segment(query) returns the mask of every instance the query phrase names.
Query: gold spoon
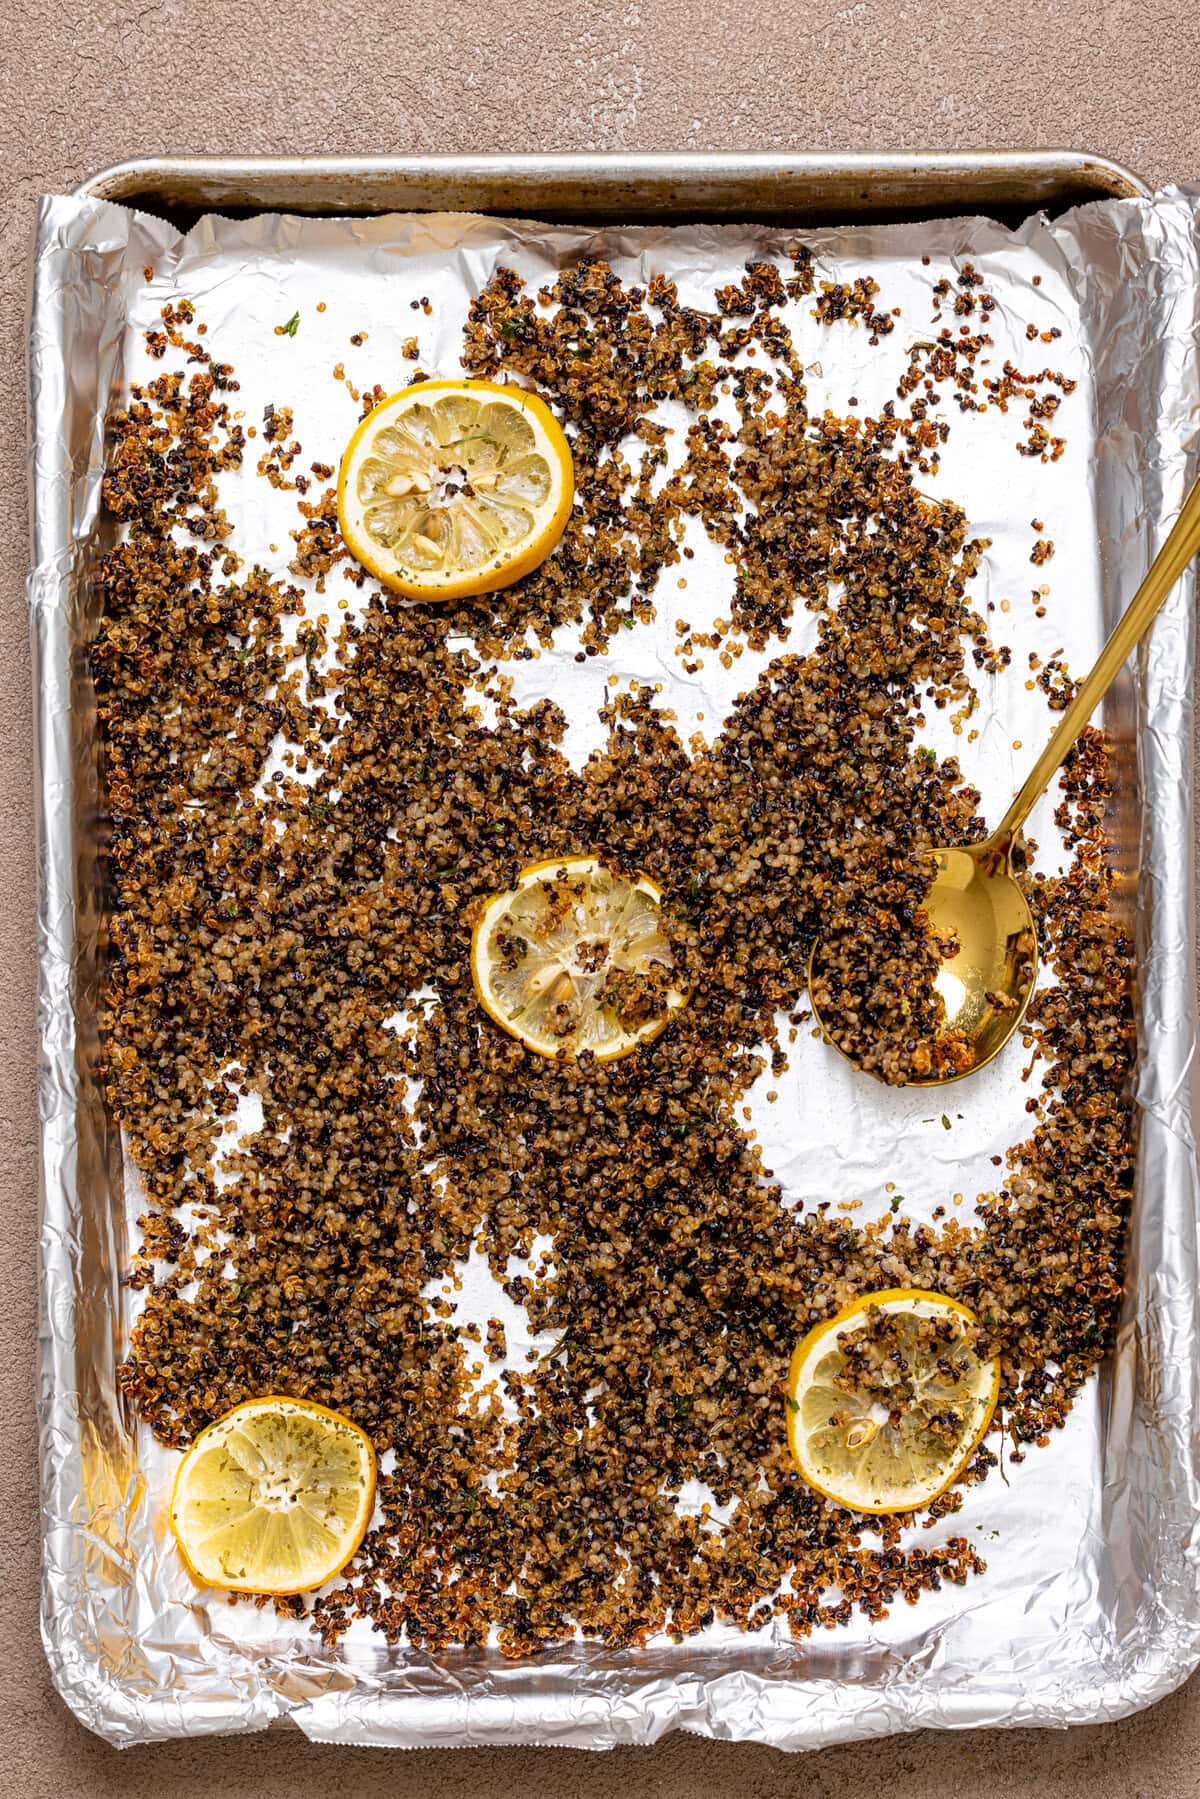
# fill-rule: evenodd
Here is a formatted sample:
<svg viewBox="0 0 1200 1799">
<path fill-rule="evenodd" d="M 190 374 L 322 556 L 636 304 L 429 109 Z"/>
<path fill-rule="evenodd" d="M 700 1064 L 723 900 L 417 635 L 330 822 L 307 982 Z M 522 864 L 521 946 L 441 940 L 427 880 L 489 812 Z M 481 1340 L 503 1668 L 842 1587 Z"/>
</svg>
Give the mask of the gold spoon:
<svg viewBox="0 0 1200 1799">
<path fill-rule="evenodd" d="M 1064 713 L 1055 732 L 1011 804 L 999 827 L 981 843 L 930 851 L 936 872 L 924 904 L 932 938 L 950 938 L 959 947 L 941 961 L 933 983 L 944 1005 L 946 1032 L 959 1033 L 971 1059 L 954 1073 L 928 1076 L 908 1083 L 919 1086 L 941 1085 L 975 1071 L 993 1059 L 1020 1025 L 1033 992 L 1037 973 L 1037 935 L 1031 911 L 1011 869 L 1014 847 L 1025 820 L 1069 752 L 1086 723 L 1200 546 L 1200 479 L 1185 500 L 1172 529 L 1135 596 Z M 826 1036 L 844 1055 L 812 998 L 813 976 L 819 965 L 820 939 L 814 942 L 808 965 L 810 1003 Z"/>
</svg>

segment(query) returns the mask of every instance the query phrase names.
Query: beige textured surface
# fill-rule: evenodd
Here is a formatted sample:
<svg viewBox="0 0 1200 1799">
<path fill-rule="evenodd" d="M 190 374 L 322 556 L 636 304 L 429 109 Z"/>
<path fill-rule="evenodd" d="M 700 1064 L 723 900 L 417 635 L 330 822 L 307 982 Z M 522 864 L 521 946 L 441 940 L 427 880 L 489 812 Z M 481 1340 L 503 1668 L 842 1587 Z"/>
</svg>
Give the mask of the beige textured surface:
<svg viewBox="0 0 1200 1799">
<path fill-rule="evenodd" d="M 50 1690 L 36 1625 L 37 1518 L 32 1415 L 35 1265 L 31 771 L 25 607 L 23 307 L 33 200 L 110 161 L 141 152 L 350 152 L 578 148 L 879 148 L 1074 145 L 1116 156 L 1153 180 L 1200 183 L 1200 15 L 1192 0 L 1012 0 L 989 6 L 917 0 L 613 0 L 501 0 L 265 0 L 0 0 L 0 283 L 0 470 L 6 527 L 0 551 L 3 645 L 0 651 L 0 876 L 4 898 L 0 990 L 0 1160 L 4 1207 L 0 1262 L 0 1792 L 12 1799 L 120 1794 L 308 1799 L 319 1794 L 662 1796 L 877 1795 L 933 1799 L 1001 1787 L 1016 1796 L 1143 1795 L 1169 1799 L 1200 1793 L 1200 1680 L 1138 1719 L 1064 1734 L 925 1735 L 801 1758 L 675 1736 L 653 1749 L 600 1756 L 536 1751 L 388 1755 L 311 1748 L 292 1735 L 176 1746 L 116 1756 L 77 1727 Z"/>
</svg>

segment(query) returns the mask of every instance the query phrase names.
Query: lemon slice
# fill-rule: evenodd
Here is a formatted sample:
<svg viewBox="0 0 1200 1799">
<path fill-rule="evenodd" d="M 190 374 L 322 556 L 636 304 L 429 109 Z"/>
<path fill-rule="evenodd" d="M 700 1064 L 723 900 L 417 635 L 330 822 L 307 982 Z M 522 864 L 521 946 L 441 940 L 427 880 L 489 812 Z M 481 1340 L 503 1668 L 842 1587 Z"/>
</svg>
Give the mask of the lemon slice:
<svg viewBox="0 0 1200 1799">
<path fill-rule="evenodd" d="M 544 561 L 558 543 L 571 509 L 574 487 L 572 456 L 563 432 L 542 400 L 519 387 L 465 379 L 420 382 L 381 402 L 358 427 L 343 456 L 338 480 L 338 512 L 343 539 L 354 556 L 386 585 L 411 597 L 428 600 L 464 597 L 507 587 Z"/>
<path fill-rule="evenodd" d="M 373 1510 L 376 1480 L 375 1456 L 369 1437 L 347 1418 L 316 1403 L 272 1395 L 239 1405 L 201 1432 L 185 1454 L 177 1472 L 170 1509 L 170 1523 L 186 1565 L 196 1581 L 236 1591 L 284 1595 L 316 1588 L 338 1573 L 360 1545 Z"/>
<path fill-rule="evenodd" d="M 793 1355 L 787 1387 L 789 1444 L 800 1473 L 811 1486 L 840 1505 L 859 1512 L 881 1514 L 908 1511 L 930 1503 L 959 1477 L 991 1423 L 999 1388 L 999 1360 L 980 1357 L 975 1347 L 976 1318 L 964 1305 L 939 1294 L 913 1289 L 890 1289 L 867 1294 L 809 1332 Z"/>
<path fill-rule="evenodd" d="M 513 890 L 492 896 L 472 933 L 471 973 L 480 1002 L 495 1022 L 532 1050 L 547 1057 L 590 1051 L 598 1061 L 612 1060 L 657 1037 L 684 999 L 672 982 L 673 961 L 670 946 L 660 926 L 661 889 L 644 874 L 622 879 L 593 857 L 575 856 L 539 862 L 523 870 Z"/>
</svg>

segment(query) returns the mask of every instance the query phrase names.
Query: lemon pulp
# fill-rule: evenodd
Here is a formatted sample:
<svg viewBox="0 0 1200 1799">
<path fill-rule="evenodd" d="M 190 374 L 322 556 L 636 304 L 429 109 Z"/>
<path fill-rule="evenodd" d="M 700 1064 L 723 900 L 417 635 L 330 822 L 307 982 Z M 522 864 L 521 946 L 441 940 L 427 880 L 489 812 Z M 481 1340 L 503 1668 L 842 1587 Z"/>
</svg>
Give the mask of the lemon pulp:
<svg viewBox="0 0 1200 1799">
<path fill-rule="evenodd" d="M 535 864 L 522 872 L 514 889 L 494 896 L 486 905 L 473 934 L 471 968 L 477 995 L 492 1019 L 535 1052 L 549 1056 L 590 1052 L 599 1060 L 611 1060 L 658 1036 L 684 999 L 673 981 L 673 957 L 660 921 L 661 891 L 645 874 L 622 878 L 594 857 L 575 856 Z"/>
<path fill-rule="evenodd" d="M 413 597 L 436 599 L 468 596 L 508 585 L 536 567 L 554 549 L 569 514 L 573 496 L 573 468 L 568 442 L 544 402 L 524 389 L 480 380 L 420 382 L 380 403 L 359 427 L 346 450 L 339 476 L 338 503 L 342 535 L 353 554 L 385 583 Z"/>
<path fill-rule="evenodd" d="M 241 1404 L 201 1432 L 186 1453 L 177 1472 L 169 1521 L 190 1572 L 201 1582 L 234 1590 L 279 1594 L 302 1592 L 325 1583 L 344 1566 L 364 1536 L 375 1498 L 375 1456 L 368 1437 L 346 1417 L 312 1402 L 273 1396 Z"/>
<path fill-rule="evenodd" d="M 903 1512 L 930 1503 L 960 1475 L 991 1422 L 999 1386 L 999 1362 L 980 1355 L 975 1342 L 976 1322 L 969 1309 L 945 1296 L 909 1288 L 869 1293 L 808 1333 L 793 1356 L 788 1384 L 789 1440 L 800 1474 L 820 1492 L 852 1510 L 877 1513 Z"/>
</svg>

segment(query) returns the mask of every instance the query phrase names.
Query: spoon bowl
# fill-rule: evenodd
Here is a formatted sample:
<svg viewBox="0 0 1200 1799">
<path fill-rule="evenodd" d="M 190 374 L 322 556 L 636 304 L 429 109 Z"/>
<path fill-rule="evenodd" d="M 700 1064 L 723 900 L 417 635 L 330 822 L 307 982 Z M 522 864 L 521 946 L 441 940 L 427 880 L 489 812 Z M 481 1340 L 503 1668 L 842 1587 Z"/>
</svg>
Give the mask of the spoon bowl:
<svg viewBox="0 0 1200 1799">
<path fill-rule="evenodd" d="M 934 983 L 945 1008 L 947 1031 L 962 1036 L 972 1056 L 957 1078 L 975 1071 L 994 1058 L 1022 1022 L 1035 987 L 1038 964 L 1036 927 L 1026 898 L 1011 871 L 1008 855 L 988 839 L 983 844 L 935 851 L 932 858 L 936 874 L 924 904 L 934 938 L 952 937 L 960 945 L 956 954 L 941 961 Z"/>
<path fill-rule="evenodd" d="M 931 938 L 956 944 L 953 954 L 940 958 L 933 985 L 941 999 L 945 1015 L 944 1031 L 957 1037 L 964 1047 L 963 1065 L 950 1074 L 913 1077 L 907 1084 L 920 1087 L 943 1085 L 977 1071 L 997 1055 L 1022 1022 L 1036 983 L 1038 960 L 1036 927 L 1026 898 L 1011 871 L 1009 852 L 993 838 L 980 843 L 930 852 L 934 878 L 923 904 Z M 845 1055 L 817 1006 L 811 975 L 819 969 L 819 940 L 810 959 L 810 1005 L 827 1038 Z"/>
</svg>

